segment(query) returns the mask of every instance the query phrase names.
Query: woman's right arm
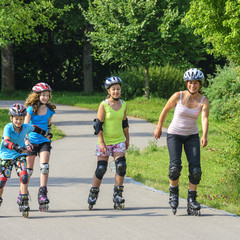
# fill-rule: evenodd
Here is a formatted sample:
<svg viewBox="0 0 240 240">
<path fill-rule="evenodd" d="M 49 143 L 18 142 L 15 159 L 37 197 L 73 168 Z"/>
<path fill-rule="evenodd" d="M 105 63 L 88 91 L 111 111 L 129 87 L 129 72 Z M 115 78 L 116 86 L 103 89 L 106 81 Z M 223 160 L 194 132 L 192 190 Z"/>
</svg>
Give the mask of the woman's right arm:
<svg viewBox="0 0 240 240">
<path fill-rule="evenodd" d="M 159 139 L 162 133 L 162 129 L 163 123 L 166 118 L 168 113 L 171 109 L 175 107 L 180 98 L 180 92 L 175 92 L 170 98 L 163 109 L 159 117 L 158 125 L 157 126 L 154 132 L 154 135 L 155 139 Z"/>
</svg>

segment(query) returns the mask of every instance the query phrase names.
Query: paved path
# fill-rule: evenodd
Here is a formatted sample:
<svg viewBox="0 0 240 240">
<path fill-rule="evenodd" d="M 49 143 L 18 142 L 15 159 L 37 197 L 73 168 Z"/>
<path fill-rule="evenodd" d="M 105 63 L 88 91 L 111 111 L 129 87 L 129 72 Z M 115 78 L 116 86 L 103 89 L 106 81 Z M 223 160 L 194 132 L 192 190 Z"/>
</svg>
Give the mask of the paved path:
<svg viewBox="0 0 240 240">
<path fill-rule="evenodd" d="M 52 142 L 53 149 L 51 154 L 49 188 L 50 208 L 48 212 L 42 213 L 38 211 L 37 198 L 37 192 L 39 185 L 39 178 L 38 159 L 36 159 L 35 171 L 31 179 L 29 190 L 32 198 L 30 203 L 31 211 L 28 219 L 21 218 L 16 202 L 19 186 L 19 181 L 14 170 L 11 179 L 8 180 L 3 197 L 4 201 L 0 209 L 0 224 L 1 240 L 23 239 L 28 240 L 56 239 L 111 240 L 125 239 L 129 240 L 164 239 L 182 239 L 186 240 L 203 239 L 230 239 L 234 240 L 239 239 L 240 229 L 240 218 L 228 215 L 224 212 L 203 208 L 200 217 L 186 216 L 186 201 L 181 199 L 177 214 L 173 215 L 168 203 L 168 195 L 153 191 L 135 183 L 130 179 L 126 178 L 124 195 L 126 199 L 126 208 L 121 211 L 113 209 L 112 197 L 114 174 L 108 169 L 103 182 L 97 204 L 92 211 L 88 211 L 87 199 L 91 183 L 91 179 L 96 166 L 96 160 L 94 153 L 97 137 L 93 135 L 92 120 L 97 115 L 95 111 L 66 106 L 58 105 L 53 121 L 58 128 L 62 129 L 66 136 L 64 139 Z M 130 118 L 130 131 L 131 141 L 135 146 L 142 148 L 147 145 L 149 140 L 153 139 L 152 133 L 156 126 L 139 119 Z M 0 101 L 0 107 L 9 107 L 12 102 L 6 101 Z M 165 136 L 163 138 L 161 144 L 165 144 Z"/>
</svg>

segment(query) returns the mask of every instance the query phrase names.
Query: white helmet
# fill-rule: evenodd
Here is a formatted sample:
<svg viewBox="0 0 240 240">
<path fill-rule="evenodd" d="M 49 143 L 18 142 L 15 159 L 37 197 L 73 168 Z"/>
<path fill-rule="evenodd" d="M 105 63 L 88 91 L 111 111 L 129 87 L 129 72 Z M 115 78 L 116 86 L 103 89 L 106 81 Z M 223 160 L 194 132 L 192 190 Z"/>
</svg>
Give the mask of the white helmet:
<svg viewBox="0 0 240 240">
<path fill-rule="evenodd" d="M 192 68 L 190 69 L 185 72 L 183 77 L 184 81 L 196 80 L 201 81 L 203 78 L 204 80 L 204 75 L 201 71 L 196 68 Z"/>
<path fill-rule="evenodd" d="M 114 77 L 109 77 L 105 82 L 105 88 L 107 89 L 111 87 L 112 85 L 116 84 L 120 84 L 121 85 L 122 84 L 122 80 L 118 77 L 116 77 L 112 76 Z"/>
</svg>

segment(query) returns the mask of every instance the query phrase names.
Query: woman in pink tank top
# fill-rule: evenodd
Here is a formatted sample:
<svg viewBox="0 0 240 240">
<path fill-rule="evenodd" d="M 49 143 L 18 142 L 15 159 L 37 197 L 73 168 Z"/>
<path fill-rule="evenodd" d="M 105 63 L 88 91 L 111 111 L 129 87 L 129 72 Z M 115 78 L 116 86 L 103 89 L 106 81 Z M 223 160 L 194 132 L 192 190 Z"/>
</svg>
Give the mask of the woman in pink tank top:
<svg viewBox="0 0 240 240">
<path fill-rule="evenodd" d="M 167 142 L 170 159 L 169 169 L 170 191 L 170 195 L 169 202 L 173 212 L 175 215 L 179 200 L 178 198 L 179 192 L 178 184 L 182 166 L 181 156 L 182 152 L 182 146 L 184 146 L 184 150 L 188 161 L 189 169 L 189 183 L 188 196 L 187 211 L 188 215 L 200 215 L 201 205 L 196 201 L 197 193 L 197 186 L 201 179 L 201 174 L 202 174 L 200 162 L 200 143 L 203 148 L 207 145 L 208 124 L 209 108 L 209 102 L 207 98 L 203 96 L 200 89 L 202 80 L 204 79 L 203 73 L 199 70 L 195 68 L 185 71 L 183 78 L 186 83 L 187 90 L 174 93 L 170 98 L 166 104 L 160 115 L 157 127 L 154 133 L 154 137 L 157 139 L 161 137 L 163 123 L 168 113 L 171 109 L 175 108 L 173 119 L 168 129 L 167 136 Z M 202 128 L 203 134 L 200 141 L 197 126 L 197 120 L 202 112 Z"/>
</svg>

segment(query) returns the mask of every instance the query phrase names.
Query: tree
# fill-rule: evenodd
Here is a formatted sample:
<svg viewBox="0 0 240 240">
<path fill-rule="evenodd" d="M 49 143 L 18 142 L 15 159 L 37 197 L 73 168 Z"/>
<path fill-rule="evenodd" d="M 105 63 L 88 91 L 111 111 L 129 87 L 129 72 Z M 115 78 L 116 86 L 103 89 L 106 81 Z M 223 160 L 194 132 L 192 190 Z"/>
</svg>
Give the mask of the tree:
<svg viewBox="0 0 240 240">
<path fill-rule="evenodd" d="M 240 23 L 240 0 L 200 0 L 196 1 L 191 1 L 190 9 L 186 15 L 184 22 L 189 26 L 194 28 L 195 34 L 201 35 L 205 43 L 209 43 L 214 47 L 207 51 L 216 55 L 226 56 L 229 60 L 237 63 L 238 65 L 240 62 L 240 43 L 239 45 L 240 33 L 239 29 Z"/>
<path fill-rule="evenodd" d="M 41 26 L 45 28 L 53 29 L 55 26 L 55 21 L 53 21 L 53 16 L 60 15 L 63 11 L 54 7 L 53 2 L 54 1 L 46 0 L 27 1 L 21 0 L 1 0 L 0 5 L 0 46 L 2 49 L 2 58 L 4 62 L 2 62 L 2 91 L 13 90 L 15 85 L 14 76 L 14 72 L 13 60 L 12 43 L 17 44 L 21 42 L 26 39 L 36 39 L 40 36 L 39 32 L 35 31 L 36 27 Z M 5 56 L 8 54 L 9 52 L 9 56 Z"/>
<path fill-rule="evenodd" d="M 149 66 L 154 64 L 163 65 L 169 62 L 176 63 L 186 63 L 191 57 L 191 55 L 200 56 L 204 48 L 200 48 L 201 43 L 197 37 L 193 38 L 192 30 L 187 29 L 185 25 L 180 22 L 188 8 L 189 4 L 189 0 L 114 0 L 95 0 L 89 2 L 89 6 L 88 11 L 84 13 L 86 18 L 93 26 L 94 30 L 88 33 L 94 48 L 94 54 L 95 58 L 99 59 L 104 63 L 109 62 L 116 62 L 123 66 L 131 66 L 144 67 L 145 71 L 145 96 L 149 99 Z"/>
</svg>

